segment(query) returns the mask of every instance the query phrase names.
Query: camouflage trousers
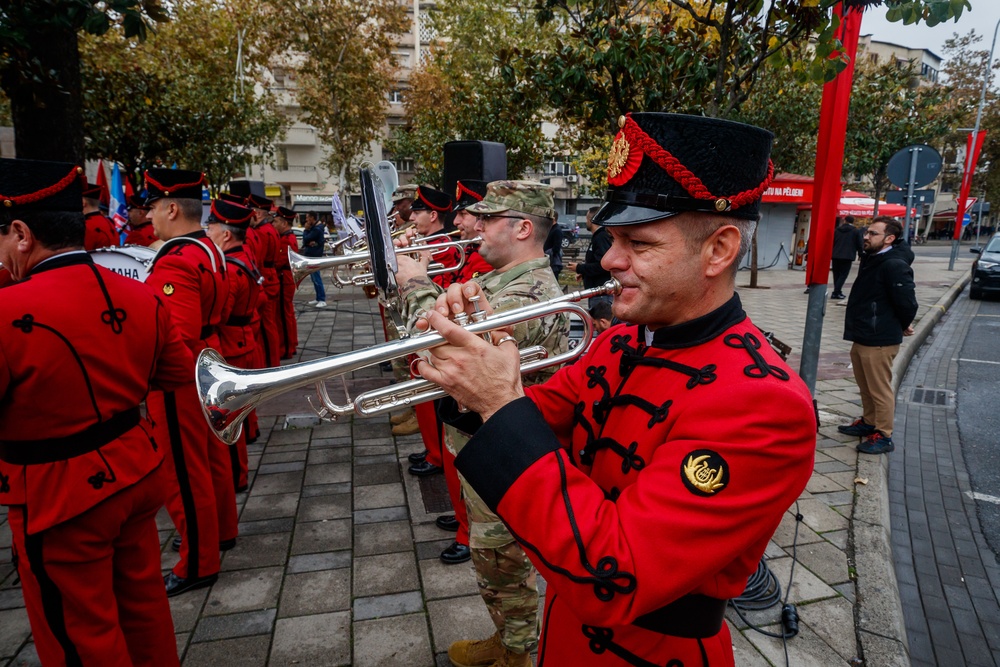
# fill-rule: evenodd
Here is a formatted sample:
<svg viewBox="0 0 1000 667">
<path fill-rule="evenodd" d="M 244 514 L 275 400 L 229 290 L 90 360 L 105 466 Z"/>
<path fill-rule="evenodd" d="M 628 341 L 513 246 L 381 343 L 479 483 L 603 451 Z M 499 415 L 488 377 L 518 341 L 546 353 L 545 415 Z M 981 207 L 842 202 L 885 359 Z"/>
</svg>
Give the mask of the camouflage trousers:
<svg viewBox="0 0 1000 667">
<path fill-rule="evenodd" d="M 538 608 L 537 573 L 521 546 L 515 541 L 498 516 L 492 512 L 461 476 L 463 494 L 469 514 L 471 556 L 475 569 L 479 590 L 500 636 L 501 642 L 507 649 L 520 653 L 532 651 L 538 646 Z"/>
</svg>

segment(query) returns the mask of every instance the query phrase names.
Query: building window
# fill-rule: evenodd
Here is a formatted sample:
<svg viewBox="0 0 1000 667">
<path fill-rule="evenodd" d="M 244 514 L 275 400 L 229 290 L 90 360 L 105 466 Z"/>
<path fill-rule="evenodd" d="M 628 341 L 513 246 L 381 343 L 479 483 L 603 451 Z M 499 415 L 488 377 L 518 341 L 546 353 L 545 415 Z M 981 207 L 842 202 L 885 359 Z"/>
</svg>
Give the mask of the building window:
<svg viewBox="0 0 1000 667">
<path fill-rule="evenodd" d="M 389 161 L 396 167 L 397 172 L 406 173 L 410 173 L 414 172 L 414 159 L 406 158 L 404 159 L 393 159 Z"/>
<path fill-rule="evenodd" d="M 275 149 L 275 169 L 279 171 L 288 171 L 288 160 L 287 149 L 282 146 L 277 146 Z"/>
<path fill-rule="evenodd" d="M 403 91 L 399 90 L 391 90 L 388 96 L 389 102 L 393 104 L 403 104 Z"/>
</svg>

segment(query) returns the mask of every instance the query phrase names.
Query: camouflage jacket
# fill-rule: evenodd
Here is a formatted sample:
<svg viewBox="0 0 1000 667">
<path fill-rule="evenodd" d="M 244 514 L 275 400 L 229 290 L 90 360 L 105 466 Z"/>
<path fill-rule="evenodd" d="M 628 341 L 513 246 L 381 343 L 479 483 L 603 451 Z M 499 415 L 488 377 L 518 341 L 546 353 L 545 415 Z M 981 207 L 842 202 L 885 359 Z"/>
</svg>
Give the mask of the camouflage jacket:
<svg viewBox="0 0 1000 667">
<path fill-rule="evenodd" d="M 563 294 L 549 266 L 547 256 L 527 261 L 503 272 L 492 271 L 473 279 L 480 284 L 495 312 L 501 312 L 550 300 Z M 568 350 L 569 326 L 568 316 L 560 314 L 535 319 L 515 325 L 513 334 L 521 348 L 542 344 L 552 355 L 562 354 Z M 403 300 L 402 312 L 410 331 L 415 331 L 414 326 L 417 313 L 431 309 L 443 290 L 428 279 L 421 278 L 409 281 L 400 287 Z M 547 368 L 523 379 L 526 386 L 542 382 L 555 374 L 556 368 Z"/>
</svg>

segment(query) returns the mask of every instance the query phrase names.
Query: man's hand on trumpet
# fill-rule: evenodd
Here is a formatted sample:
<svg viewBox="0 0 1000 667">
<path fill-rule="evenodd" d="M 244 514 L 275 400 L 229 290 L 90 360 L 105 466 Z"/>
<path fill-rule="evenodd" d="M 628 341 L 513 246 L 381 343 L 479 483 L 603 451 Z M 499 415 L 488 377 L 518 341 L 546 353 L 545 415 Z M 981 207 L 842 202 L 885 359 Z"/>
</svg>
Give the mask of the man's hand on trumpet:
<svg viewBox="0 0 1000 667">
<path fill-rule="evenodd" d="M 449 317 L 464 314 L 470 316 L 482 312 L 493 314 L 479 283 L 452 284 L 445 293 L 439 296 L 434 308 L 417 323 L 417 328 L 424 330 L 431 328 L 441 334 L 449 344 L 429 349 L 418 363 L 416 369 L 422 377 L 441 386 L 461 405 L 480 414 L 484 422 L 506 404 L 525 395 L 522 385 L 517 341 L 506 330 L 495 330 L 489 334 L 491 342 L 466 330 Z"/>
</svg>

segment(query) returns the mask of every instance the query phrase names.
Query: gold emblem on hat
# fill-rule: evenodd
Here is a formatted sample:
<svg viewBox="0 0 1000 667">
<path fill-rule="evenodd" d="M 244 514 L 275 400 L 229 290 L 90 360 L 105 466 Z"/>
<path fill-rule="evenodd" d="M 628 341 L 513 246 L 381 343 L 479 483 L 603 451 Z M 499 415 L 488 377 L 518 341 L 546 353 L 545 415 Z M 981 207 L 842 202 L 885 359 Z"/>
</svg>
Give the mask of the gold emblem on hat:
<svg viewBox="0 0 1000 667">
<path fill-rule="evenodd" d="M 706 494 L 713 494 L 725 487 L 723 480 L 725 471 L 725 464 L 720 464 L 718 469 L 710 468 L 707 461 L 712 455 L 702 455 L 696 457 L 692 455 L 688 457 L 683 466 L 683 472 L 688 482 L 697 489 Z"/>
<path fill-rule="evenodd" d="M 7 207 L 12 207 L 13 205 L 13 201 L 8 199 L 4 200 L 4 206 Z"/>
<path fill-rule="evenodd" d="M 175 291 L 174 285 L 167 283 L 163 285 L 162 290 L 164 294 L 168 296 L 172 295 Z"/>
<path fill-rule="evenodd" d="M 616 178 L 622 171 L 628 160 L 630 145 L 622 132 L 614 141 L 608 159 L 608 173 L 610 178 Z"/>
<path fill-rule="evenodd" d="M 727 199 L 723 198 L 719 198 L 715 200 L 714 205 L 718 212 L 724 212 L 730 209 L 730 203 Z"/>
</svg>

